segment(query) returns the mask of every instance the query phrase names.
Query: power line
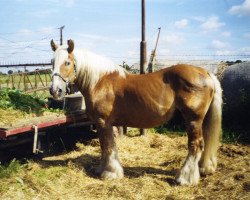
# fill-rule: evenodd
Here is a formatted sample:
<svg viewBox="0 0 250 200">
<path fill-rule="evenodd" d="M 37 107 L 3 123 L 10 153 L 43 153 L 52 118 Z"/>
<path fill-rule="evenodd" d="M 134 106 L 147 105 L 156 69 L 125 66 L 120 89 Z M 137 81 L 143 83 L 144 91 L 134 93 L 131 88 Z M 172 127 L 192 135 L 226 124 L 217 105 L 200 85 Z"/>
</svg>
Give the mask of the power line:
<svg viewBox="0 0 250 200">
<path fill-rule="evenodd" d="M 20 43 L 35 42 L 37 42 L 45 40 L 52 36 L 54 34 L 50 34 L 40 39 L 36 40 L 21 41 L 14 41 L 4 37 L 0 36 L 0 38 L 11 43 L 17 44 Z"/>
<path fill-rule="evenodd" d="M 25 34 L 25 32 L 20 31 L 18 32 L 10 32 L 8 33 L 4 32 L 6 33 L 0 32 L 0 35 L 10 35 L 21 34 Z M 30 31 L 30 33 L 43 33 L 46 31 L 42 30 L 38 30 L 40 31 Z M 52 28 L 49 30 L 55 30 L 59 28 L 57 28 Z"/>
</svg>

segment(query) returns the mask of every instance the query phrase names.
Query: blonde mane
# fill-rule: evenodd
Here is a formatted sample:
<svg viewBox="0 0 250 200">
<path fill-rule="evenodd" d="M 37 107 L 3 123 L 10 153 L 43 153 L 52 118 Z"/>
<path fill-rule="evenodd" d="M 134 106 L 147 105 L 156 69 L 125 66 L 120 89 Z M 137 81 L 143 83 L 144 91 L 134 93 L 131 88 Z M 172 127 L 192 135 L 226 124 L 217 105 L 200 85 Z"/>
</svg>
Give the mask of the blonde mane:
<svg viewBox="0 0 250 200">
<path fill-rule="evenodd" d="M 114 72 L 118 72 L 121 77 L 126 77 L 127 71 L 123 68 L 114 64 L 112 61 L 107 58 L 103 56 L 101 56 L 91 52 L 84 49 L 75 49 L 73 53 L 76 64 L 77 78 L 79 85 L 85 88 L 88 87 L 93 87 L 103 75 L 108 74 Z"/>
</svg>

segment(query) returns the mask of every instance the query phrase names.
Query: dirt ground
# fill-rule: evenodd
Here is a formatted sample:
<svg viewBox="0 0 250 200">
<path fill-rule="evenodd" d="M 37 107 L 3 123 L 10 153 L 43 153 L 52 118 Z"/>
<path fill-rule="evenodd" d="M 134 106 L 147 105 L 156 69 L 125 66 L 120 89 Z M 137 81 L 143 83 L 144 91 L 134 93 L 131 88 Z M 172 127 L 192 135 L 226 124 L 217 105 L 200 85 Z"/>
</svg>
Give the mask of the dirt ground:
<svg viewBox="0 0 250 200">
<path fill-rule="evenodd" d="M 148 132 L 145 136 L 130 137 L 126 136 L 117 139 L 119 154 L 125 173 L 125 177 L 120 180 L 107 181 L 101 180 L 94 173 L 99 161 L 100 152 L 98 139 L 94 139 L 85 143 L 77 143 L 77 148 L 73 151 L 54 156 L 49 156 L 37 161 L 28 160 L 18 172 L 11 176 L 0 180 L 0 199 L 8 200 L 9 199 L 55 199 L 59 200 L 78 199 L 86 199 L 90 200 L 99 199 L 133 199 L 137 200 L 168 199 L 172 200 L 175 199 L 229 199 L 250 199 L 250 150 L 249 146 L 222 144 L 219 150 L 218 168 L 215 174 L 201 178 L 200 183 L 196 186 L 179 186 L 175 184 L 175 176 L 183 161 L 187 153 L 187 136 L 163 135 Z"/>
</svg>

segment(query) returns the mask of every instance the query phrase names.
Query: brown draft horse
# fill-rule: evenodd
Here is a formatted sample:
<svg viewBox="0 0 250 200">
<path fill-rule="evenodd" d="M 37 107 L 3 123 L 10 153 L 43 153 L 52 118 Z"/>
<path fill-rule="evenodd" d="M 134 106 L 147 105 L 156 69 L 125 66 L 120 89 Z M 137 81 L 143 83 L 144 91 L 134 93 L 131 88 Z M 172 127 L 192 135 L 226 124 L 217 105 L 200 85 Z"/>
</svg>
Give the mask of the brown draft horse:
<svg viewBox="0 0 250 200">
<path fill-rule="evenodd" d="M 108 59 L 85 50 L 74 49 L 74 41 L 68 40 L 68 47 L 58 46 L 52 40 L 51 45 L 54 55 L 54 64 L 52 85 L 50 91 L 54 98 L 63 98 L 68 83 L 74 82 L 85 98 L 86 107 L 86 111 L 89 117 L 96 125 L 99 135 L 101 150 L 101 163 L 98 169 L 101 178 L 110 179 L 121 178 L 124 176 L 123 169 L 120 163 L 114 137 L 112 126 L 123 126 L 143 128 L 155 127 L 167 122 L 171 117 L 175 110 L 179 110 L 184 118 L 188 135 L 188 154 L 182 167 L 177 175 L 176 180 L 180 185 L 196 184 L 199 182 L 200 174 L 209 174 L 215 171 L 217 164 L 216 152 L 217 152 L 221 130 L 221 122 L 222 92 L 220 84 L 214 75 L 201 68 L 182 64 L 163 69 L 153 73 L 140 75 L 131 74 L 122 68 L 115 65 Z"/>
</svg>

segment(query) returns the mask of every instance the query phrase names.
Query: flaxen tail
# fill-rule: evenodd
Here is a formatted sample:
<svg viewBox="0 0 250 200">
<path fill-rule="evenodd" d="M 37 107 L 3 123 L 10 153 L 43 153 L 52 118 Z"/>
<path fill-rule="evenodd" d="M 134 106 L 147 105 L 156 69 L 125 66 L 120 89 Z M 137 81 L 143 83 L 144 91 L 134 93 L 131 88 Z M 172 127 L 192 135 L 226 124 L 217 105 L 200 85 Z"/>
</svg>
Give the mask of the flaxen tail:
<svg viewBox="0 0 250 200">
<path fill-rule="evenodd" d="M 214 96 L 207 113 L 203 124 L 203 133 L 205 144 L 205 148 L 201 159 L 199 164 L 200 166 L 200 170 L 201 174 L 208 174 L 212 173 L 216 170 L 217 164 L 217 152 L 219 145 L 222 129 L 221 124 L 222 126 L 222 91 L 220 83 L 216 77 L 212 74 L 210 74 L 211 77 L 214 83 L 214 90 L 215 88 Z"/>
</svg>

